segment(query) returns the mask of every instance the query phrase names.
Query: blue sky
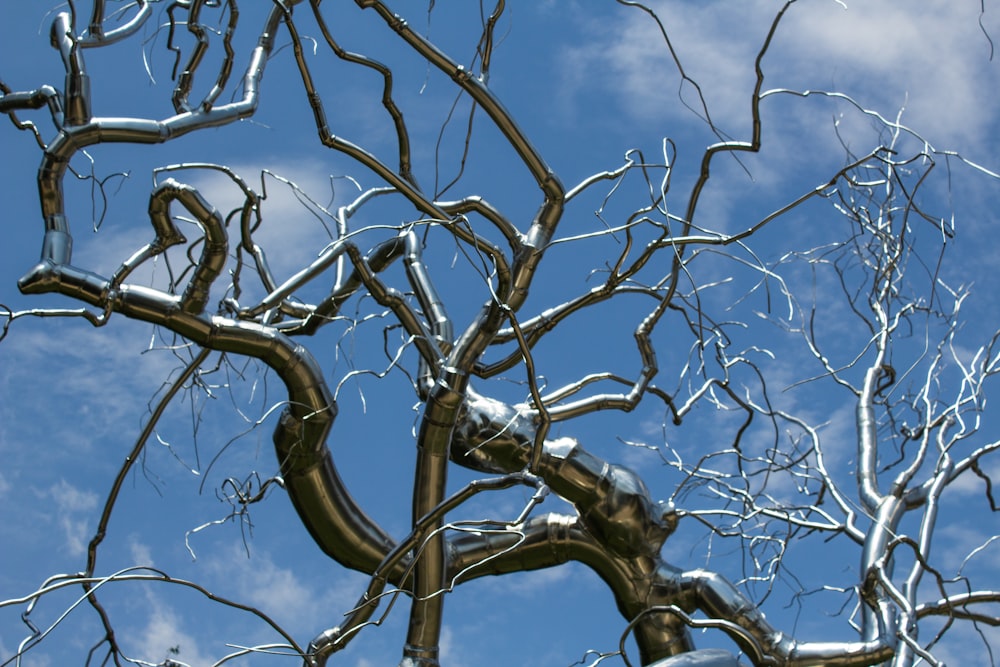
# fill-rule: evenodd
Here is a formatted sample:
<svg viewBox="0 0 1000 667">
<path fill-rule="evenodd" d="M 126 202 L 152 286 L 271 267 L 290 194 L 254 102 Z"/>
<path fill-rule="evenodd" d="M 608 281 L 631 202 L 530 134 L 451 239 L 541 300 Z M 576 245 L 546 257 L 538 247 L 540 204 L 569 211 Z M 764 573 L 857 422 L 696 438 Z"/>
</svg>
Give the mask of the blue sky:
<svg viewBox="0 0 1000 667">
<path fill-rule="evenodd" d="M 723 137 L 748 138 L 754 59 L 781 2 L 654 2 L 689 80 L 681 80 L 655 25 L 645 13 L 612 1 L 508 2 L 488 83 L 568 188 L 601 171 L 617 168 L 631 149 L 662 162 L 665 137 L 673 141 L 669 213 L 682 215 L 705 146 L 719 140 L 703 120 L 698 91 Z M 977 2 L 801 0 L 790 8 L 763 63 L 766 89 L 835 90 L 919 133 L 938 156 L 920 203 L 958 230 L 937 283 L 915 268 L 914 291 L 972 286 L 951 351 L 966 362 L 1000 325 L 994 273 L 998 193 L 998 57 L 991 59 L 992 39 L 1000 38 L 1000 13 Z M 260 608 L 304 645 L 353 606 L 367 580 L 322 556 L 279 488 L 237 519 L 223 496 L 236 483 L 270 478 L 279 471 L 269 436 L 284 389 L 258 363 L 211 355 L 202 386 L 177 396 L 123 487 L 96 564 L 99 575 L 141 564 L 199 583 L 212 592 Z M 7 545 L 0 570 L 0 600 L 27 595 L 53 574 L 78 572 L 112 481 L 166 385 L 193 353 L 184 342 L 121 316 L 96 329 L 82 319 L 23 316 L 12 322 L 0 355 L 0 542 Z M 363 188 L 381 185 L 373 173 L 319 144 L 290 48 L 284 47 L 267 64 L 258 113 L 249 121 L 199 132 L 160 146 L 97 145 L 71 163 L 83 178 L 66 180 L 76 265 L 107 275 L 151 237 L 146 209 L 156 169 L 181 162 L 225 163 L 268 197 L 260 236 L 276 275 L 290 275 L 329 243 L 327 208 L 345 205 Z M 768 225 L 736 262 L 708 253 L 693 278 L 716 317 L 748 324 L 732 328 L 733 345 L 753 351 L 775 406 L 821 428 L 829 464 L 850 480 L 854 434 L 852 398 L 830 382 L 796 383 L 823 373 L 792 329 L 816 298 L 821 336 L 836 366 L 864 354 L 868 334 L 853 321 L 828 272 L 812 276 L 788 255 L 843 238 L 847 227 L 827 202 L 812 201 Z M 336 391 L 340 412 L 330 442 L 342 476 L 361 506 L 397 539 L 408 531 L 418 409 L 410 381 L 385 358 L 382 310 L 369 299 L 353 299 L 341 320 L 307 343 Z M 573 565 L 462 584 L 446 601 L 441 663 L 453 667 L 500 664 L 569 665 L 615 651 L 625 626 L 604 583 L 583 566 Z M 416 180 L 429 192 L 462 175 L 444 199 L 481 194 L 523 229 L 541 201 L 531 178 L 484 114 L 476 115 L 466 166 L 461 165 L 469 102 L 456 101 L 453 83 L 414 58 L 374 16 L 351 3 L 327 4 L 328 20 L 343 47 L 383 60 L 396 71 L 394 94 L 411 132 Z M 757 155 L 718 160 L 697 212 L 700 226 L 726 234 L 741 231 L 830 178 L 845 162 L 845 148 L 863 155 L 892 136 L 846 100 L 775 93 L 762 102 L 764 149 Z M 714 537 L 692 516 L 666 545 L 663 556 L 680 568 L 715 568 L 744 586 L 779 628 L 813 641 L 850 638 L 850 596 L 833 589 L 857 584 L 858 549 L 821 538 L 793 542 L 773 590 L 754 582 L 754 556 L 773 563 L 766 538 L 755 545 Z M 590 452 L 639 470 L 657 500 L 675 496 L 719 523 L 720 501 L 707 489 L 688 494 L 676 465 L 731 444 L 739 419 L 702 402 L 681 427 L 670 426 L 662 405 L 648 399 L 630 414 L 602 413 L 556 424 L 553 435 L 579 438 Z M 238 647 L 281 642 L 265 624 L 175 585 L 121 581 L 101 591 L 126 650 L 140 660 L 210 664 Z M 555 244 L 548 252 L 524 311 L 530 316 L 594 286 L 594 272 L 621 253 L 622 235 L 594 235 L 620 222 L 649 196 L 632 177 L 609 197 L 610 186 L 591 189 L 569 207 L 555 238 L 595 237 Z M 43 235 L 35 179 L 41 153 L 32 136 L 5 121 L 0 132 L 4 241 L 0 250 L 0 302 L 12 311 L 77 307 L 59 296 L 21 296 L 15 282 L 35 263 Z M 95 116 L 171 116 L 171 67 L 162 4 L 140 34 L 108 48 L 86 51 Z M 624 298 L 571 321 L 536 347 L 537 369 L 550 389 L 606 369 L 632 378 L 642 366 L 631 336 L 649 305 Z M 396 136 L 380 103 L 381 79 L 332 59 L 320 42 L 308 57 L 333 131 L 392 163 Z M 978 479 L 966 474 L 953 484 L 937 532 L 936 564 L 992 584 L 1000 573 L 991 537 L 999 532 Z M 0 80 L 16 92 L 63 83 L 60 55 L 48 46 L 49 2 L 3 2 L 5 37 L 0 43 Z M 480 31 L 478 2 L 397 2 L 393 8 L 460 62 L 470 62 Z M 458 331 L 489 296 L 475 262 L 440 234 L 426 255 Z M 81 664 L 100 634 L 94 613 L 80 604 L 20 664 Z M 401 598 L 381 628 L 369 628 L 332 663 L 365 667 L 399 661 L 409 605 Z M 690 336 L 671 319 L 656 334 L 661 387 L 690 393 Z M 374 243 L 417 214 L 388 196 L 364 208 L 357 218 L 359 246 Z M 985 664 L 983 637 L 997 641 L 996 630 L 959 625 L 937 651 L 952 664 Z M 240 191 L 216 171 L 193 169 L 173 172 L 225 213 L 239 204 Z M 530 493 L 519 489 L 477 500 L 453 518 L 515 517 Z M 0 664 L 14 654 L 28 630 L 19 618 L 24 606 L 0 607 Z M 233 82 L 241 73 L 265 4 L 242 3 Z M 526 400 L 525 367 L 521 365 L 476 389 L 509 402 Z M 897 365 L 918 380 L 928 369 L 920 330 L 899 344 Z M 76 603 L 80 588 L 45 596 L 31 617 L 43 629 Z M 758 288 L 754 257 L 779 268 L 794 299 Z M 1000 437 L 989 403 L 971 446 L 985 446 Z M 963 390 L 961 368 L 953 362 L 939 373 L 943 397 Z M 148 263 L 130 280 L 162 287 L 169 268 Z M 746 440 L 760 449 L 786 435 L 758 422 Z M 206 93 L 220 50 L 214 43 L 192 97 Z M 20 113 L 50 138 L 53 126 L 41 111 Z M 904 132 L 895 140 L 902 155 L 919 151 L 921 141 Z M 297 663 L 293 658 L 259 655 L 238 664 Z M 303 38 L 321 38 L 305 11 L 299 10 Z M 936 236 L 922 228 L 921 245 L 933 259 Z M 386 271 L 386 282 L 407 289 L 399 267 Z M 451 489 L 476 476 L 454 466 Z M 745 377 L 747 396 L 758 399 L 759 378 Z M 698 645 L 733 645 L 709 632 Z M 567 511 L 552 497 L 543 511 Z M 998 463 L 985 459 L 983 470 L 1000 473 Z"/>
</svg>

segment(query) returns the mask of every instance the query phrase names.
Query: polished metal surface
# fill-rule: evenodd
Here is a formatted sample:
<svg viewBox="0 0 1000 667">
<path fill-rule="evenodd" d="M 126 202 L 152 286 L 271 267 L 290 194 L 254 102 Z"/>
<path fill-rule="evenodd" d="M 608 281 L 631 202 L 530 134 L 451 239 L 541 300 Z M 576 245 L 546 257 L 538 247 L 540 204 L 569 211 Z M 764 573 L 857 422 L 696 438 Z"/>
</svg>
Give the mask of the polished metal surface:
<svg viewBox="0 0 1000 667">
<path fill-rule="evenodd" d="M 592 568 L 609 587 L 639 646 L 642 664 L 654 667 L 733 667 L 737 658 L 725 651 L 696 651 L 689 628 L 712 626 L 728 634 L 753 665 L 861 667 L 889 660 L 897 649 L 896 615 L 885 589 L 872 585 L 865 593 L 859 640 L 802 642 L 776 629 L 734 585 L 717 573 L 666 563 L 660 552 L 683 516 L 672 504 L 655 500 L 636 471 L 593 455 L 581 439 L 548 436 L 550 424 L 602 409 L 631 410 L 646 393 L 658 366 L 648 336 L 674 296 L 675 287 L 647 291 L 660 301 L 635 333 L 643 370 L 619 393 L 583 397 L 590 379 L 518 405 L 479 394 L 476 380 L 530 361 L 530 348 L 552 323 L 627 286 L 625 281 L 557 306 L 535 319 L 516 320 L 569 196 L 557 176 L 481 76 L 472 74 L 378 0 L 358 0 L 358 5 L 383 21 L 413 53 L 441 72 L 480 106 L 519 157 L 537 187 L 538 209 L 522 230 L 480 197 L 442 202 L 418 186 L 410 173 L 405 124 L 389 105 L 399 134 L 400 169 L 390 168 L 372 153 L 338 135 L 328 122 L 292 12 L 311 11 L 332 51 L 341 53 L 323 20 L 319 3 L 274 2 L 243 67 L 240 92 L 233 101 L 220 103 L 234 55 L 203 99 L 191 99 L 204 40 L 184 63 L 172 99 L 176 114 L 161 119 L 94 116 L 84 52 L 132 37 L 150 17 L 150 2 L 139 2 L 123 25 L 104 33 L 105 2 L 94 2 L 90 25 L 81 29 L 67 11 L 55 15 L 51 37 L 64 65 L 65 82 L 0 95 L 0 114 L 47 109 L 58 132 L 45 142 L 38 177 L 43 240 L 41 259 L 18 283 L 24 294 L 59 293 L 88 305 L 88 317 L 98 325 L 114 314 L 153 323 L 203 348 L 256 358 L 273 370 L 287 389 L 287 401 L 272 438 L 285 490 L 319 548 L 342 565 L 371 575 L 370 584 L 342 623 L 315 636 L 303 658 L 307 665 L 323 665 L 369 623 L 390 587 L 402 588 L 413 598 L 400 666 L 437 666 L 446 591 L 478 577 L 545 568 L 576 560 Z M 280 32 L 294 47 L 304 96 L 313 111 L 320 142 L 372 171 L 383 183 L 336 212 L 337 237 L 307 266 L 280 282 L 270 272 L 265 251 L 254 239 L 250 221 L 260 202 L 248 187 L 242 224 L 228 224 L 197 188 L 181 182 L 182 164 L 151 189 L 148 212 L 153 238 L 106 277 L 73 263 L 71 221 L 63 190 L 70 160 L 88 147 L 104 143 L 155 144 L 253 117 L 266 88 L 263 78 Z M 338 409 L 322 369 L 301 341 L 334 318 L 348 298 L 364 293 L 391 313 L 420 355 L 414 386 L 423 408 L 417 428 L 411 534 L 396 540 L 357 504 L 342 480 L 327 440 Z M 410 227 L 366 251 L 346 232 L 355 210 L 389 192 L 404 197 L 420 215 L 449 230 L 464 249 L 480 257 L 492 273 L 492 295 L 468 323 L 452 322 L 425 265 L 418 231 Z M 535 489 L 535 505 L 550 491 L 572 504 L 576 514 L 532 514 L 494 530 L 447 532 L 445 515 L 477 492 L 516 485 Z M 184 285 L 176 294 L 128 282 L 137 266 L 187 241 L 171 219 L 182 209 L 204 235 Z M 865 458 L 857 467 L 865 510 L 877 518 L 867 536 L 861 571 L 875 574 L 908 499 L 888 496 L 876 486 L 873 459 Z M 212 313 L 210 295 L 238 244 L 267 291 L 252 304 L 231 295 Z M 455 496 L 446 495 L 448 471 L 453 464 L 492 475 Z M 859 400 L 858 427 L 861 443 L 872 436 L 871 396 L 881 381 L 876 368 Z M 313 304 L 291 298 L 303 286 L 333 270 L 337 275 L 328 297 Z M 380 274 L 397 260 L 403 264 L 412 301 L 384 283 Z M 475 211 L 510 247 L 498 246 L 463 217 Z M 203 2 L 174 3 L 195 35 Z M 500 361 L 487 363 L 485 352 L 500 342 L 518 346 Z M 354 60 L 389 77 L 378 62 L 353 54 Z M 230 12 L 231 25 L 215 28 L 225 37 L 235 28 L 236 12 Z"/>
</svg>

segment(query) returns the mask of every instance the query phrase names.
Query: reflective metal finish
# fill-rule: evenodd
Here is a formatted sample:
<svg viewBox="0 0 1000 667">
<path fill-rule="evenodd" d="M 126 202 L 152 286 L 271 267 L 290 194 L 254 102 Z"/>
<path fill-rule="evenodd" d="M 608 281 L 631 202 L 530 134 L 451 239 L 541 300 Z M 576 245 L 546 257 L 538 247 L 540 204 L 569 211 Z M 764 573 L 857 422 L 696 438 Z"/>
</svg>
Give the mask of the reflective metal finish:
<svg viewBox="0 0 1000 667">
<path fill-rule="evenodd" d="M 287 388 L 287 405 L 272 436 L 286 491 L 317 545 L 340 564 L 372 575 L 371 584 L 345 622 L 313 638 L 305 662 L 321 666 L 369 622 L 387 585 L 404 588 L 414 598 L 401 666 L 436 666 L 446 590 L 478 577 L 551 567 L 573 560 L 593 568 L 614 593 L 619 610 L 630 623 L 646 666 L 735 666 L 735 657 L 725 652 L 695 651 L 688 628 L 697 624 L 689 615 L 699 610 L 734 640 L 755 665 L 861 667 L 887 661 L 895 651 L 894 619 L 884 593 L 874 588 L 866 599 L 861 641 L 800 642 L 776 629 L 730 582 L 713 572 L 680 568 L 663 560 L 660 550 L 681 517 L 673 505 L 657 502 L 634 470 L 595 457 L 576 438 L 547 436 L 550 423 L 596 409 L 635 407 L 657 369 L 648 335 L 673 295 L 671 290 L 635 334 L 644 368 L 625 392 L 566 402 L 557 398 L 517 406 L 478 394 L 474 378 L 530 360 L 531 341 L 546 328 L 545 318 L 516 322 L 537 268 L 561 218 L 567 194 L 556 175 L 483 80 L 467 71 L 378 0 L 357 0 L 360 7 L 372 10 L 401 40 L 479 104 L 519 156 L 537 186 L 540 206 L 523 232 L 480 197 L 439 202 L 418 187 L 409 171 L 405 125 L 397 111 L 401 169 L 391 169 L 369 152 L 336 135 L 329 127 L 291 16 L 295 2 L 274 4 L 245 66 L 239 100 L 216 105 L 227 71 L 200 103 L 190 99 L 199 50 L 191 55 L 173 96 L 176 114 L 164 119 L 93 117 L 84 51 L 127 38 L 148 19 L 151 4 L 139 1 L 134 16 L 115 31 L 103 32 L 104 2 L 95 2 L 89 28 L 78 32 L 67 12 L 56 15 L 51 37 L 63 61 L 66 82 L 61 92 L 50 85 L 0 96 L 2 114 L 47 107 L 59 131 L 45 146 L 38 177 L 44 237 L 40 260 L 18 283 L 25 294 L 60 293 L 96 308 L 95 324 L 114 314 L 154 323 L 202 347 L 257 358 L 275 372 Z M 71 158 L 89 146 L 109 142 L 151 145 L 253 116 L 264 91 L 262 78 L 282 25 L 293 41 L 306 101 L 312 106 L 321 143 L 369 168 L 385 182 L 338 212 L 338 237 L 308 266 L 278 284 L 244 222 L 238 242 L 250 253 L 268 293 L 254 305 L 231 298 L 218 313 L 207 312 L 211 288 L 220 277 L 235 239 L 214 207 L 195 188 L 168 177 L 152 189 L 148 211 L 153 237 L 108 277 L 72 264 L 71 212 L 65 210 L 63 185 Z M 398 542 L 367 515 L 347 490 L 327 443 L 338 409 L 320 366 L 296 337 L 322 327 L 354 293 L 365 292 L 391 312 L 421 355 L 416 387 L 424 407 L 417 434 L 411 534 Z M 398 193 L 491 265 L 495 294 L 457 334 L 426 268 L 417 234 L 409 228 L 365 253 L 346 232 L 349 217 L 367 201 L 387 192 Z M 539 500 L 551 491 L 571 503 L 577 514 L 524 516 L 501 531 L 443 532 L 444 514 L 466 498 L 446 498 L 447 469 L 453 464 L 501 477 L 470 486 L 467 495 L 505 484 L 534 486 Z M 183 290 L 177 295 L 127 282 L 141 263 L 187 241 L 170 219 L 180 205 L 204 232 L 201 250 Z M 899 520 L 903 499 L 886 499 L 875 485 L 872 460 L 864 458 L 858 468 L 866 509 L 878 518 L 866 545 L 865 566 L 876 564 Z M 307 305 L 288 297 L 331 267 L 336 267 L 337 281 L 324 301 Z M 379 273 L 400 259 L 420 310 L 382 283 Z M 462 218 L 474 211 L 495 226 L 510 247 L 501 249 Z M 483 357 L 489 345 L 517 340 L 519 351 L 489 367 Z M 873 428 L 864 400 L 879 382 L 874 375 L 860 403 L 858 425 L 862 441 Z M 604 296 L 596 292 L 545 314 L 552 321 Z M 316 3 L 311 7 L 331 48 L 337 50 Z M 189 3 L 189 30 L 197 29 L 199 2 Z M 381 73 L 380 63 L 352 56 Z M 248 189 L 247 212 L 257 205 Z"/>
</svg>

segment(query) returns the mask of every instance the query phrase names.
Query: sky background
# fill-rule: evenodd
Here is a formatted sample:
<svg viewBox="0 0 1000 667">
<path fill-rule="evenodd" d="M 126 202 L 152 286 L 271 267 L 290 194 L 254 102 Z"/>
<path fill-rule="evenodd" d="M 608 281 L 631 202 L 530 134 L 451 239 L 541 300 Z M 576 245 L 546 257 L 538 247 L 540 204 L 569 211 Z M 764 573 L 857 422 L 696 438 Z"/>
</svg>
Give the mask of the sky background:
<svg viewBox="0 0 1000 667">
<path fill-rule="evenodd" d="M 681 214 L 704 147 L 717 140 L 702 118 L 698 90 L 723 136 L 747 139 L 754 58 L 781 3 L 762 1 L 654 2 L 689 79 L 682 82 L 654 23 L 642 12 L 608 0 L 508 2 L 489 83 L 567 187 L 620 164 L 629 149 L 661 161 L 665 136 L 674 141 L 671 212 Z M 211 356 L 205 387 L 185 393 L 172 404 L 124 488 L 97 560 L 99 574 L 135 565 L 155 566 L 228 598 L 260 607 L 304 645 L 354 604 L 367 579 L 328 560 L 313 544 L 282 491 L 274 489 L 240 521 L 222 496 L 228 480 L 267 479 L 278 472 L 270 435 L 283 387 L 257 363 Z M 23 317 L 14 321 L 0 347 L 0 461 L 0 600 L 24 596 L 53 574 L 79 572 L 110 483 L 188 349 L 147 325 L 116 317 L 99 329 L 80 319 Z M 974 1 L 801 0 L 790 9 L 763 64 L 767 89 L 838 90 L 915 130 L 937 150 L 952 150 L 987 170 L 998 171 L 1000 65 L 990 39 L 1000 39 L 1000 9 Z M 67 178 L 67 205 L 75 239 L 73 264 L 107 275 L 151 237 L 146 210 L 154 169 L 183 161 L 225 163 L 269 196 L 261 242 L 277 275 L 289 275 L 326 245 L 323 213 L 264 168 L 326 206 L 348 203 L 361 187 L 379 185 L 372 173 L 320 145 L 285 32 L 263 78 L 260 111 L 248 121 L 183 137 L 160 147 L 96 146 L 72 162 L 81 179 Z M 590 665 L 598 652 L 614 651 L 625 626 L 604 583 L 583 566 L 573 565 L 464 584 L 446 601 L 442 665 Z M 403 373 L 374 374 L 386 368 L 380 310 L 370 299 L 354 299 L 347 319 L 309 343 L 341 407 L 331 444 L 342 476 L 360 505 L 396 537 L 406 535 L 410 514 L 416 398 Z M 328 21 L 343 46 L 387 62 L 396 71 L 395 94 L 412 134 L 416 178 L 430 192 L 463 174 L 446 199 L 481 193 L 523 228 L 540 203 L 537 187 L 484 115 L 477 115 L 464 171 L 460 162 L 469 110 L 447 78 L 421 64 L 370 11 L 328 1 Z M 741 230 L 826 180 L 845 163 L 845 146 L 864 154 L 885 138 L 871 118 L 843 100 L 775 95 L 763 102 L 764 150 L 757 156 L 718 160 L 698 213 L 701 226 L 724 232 Z M 160 583 L 114 583 L 102 591 L 126 651 L 153 663 L 172 657 L 191 665 L 211 664 L 237 646 L 281 641 L 264 623 L 207 601 L 196 592 Z M 942 158 L 921 202 L 954 224 L 958 233 L 941 276 L 950 286 L 973 285 L 956 345 L 972 351 L 1000 326 L 995 270 L 999 180 L 954 158 Z M 703 408 L 681 428 L 666 427 L 663 407 L 647 400 L 631 415 L 603 414 L 557 425 L 554 434 L 576 437 L 599 456 L 640 469 L 655 498 L 669 498 L 679 481 L 671 457 L 695 458 L 714 442 L 731 442 L 734 417 Z M 824 427 L 832 462 L 849 474 L 854 429 L 850 396 L 824 386 L 779 390 L 818 373 L 807 355 L 760 313 L 765 293 L 757 289 L 730 314 L 750 324 L 739 342 L 775 351 L 760 356 L 777 405 Z M 0 125 L 0 199 L 5 238 L 0 247 L 0 302 L 12 311 L 72 306 L 58 297 L 22 297 L 15 283 L 35 262 L 43 238 L 35 180 L 40 151 L 31 134 Z M 162 3 L 141 33 L 110 48 L 86 51 L 96 116 L 170 116 L 172 54 L 167 50 Z M 820 541 L 803 545 L 772 592 L 746 584 L 774 624 L 807 640 L 850 638 L 845 614 L 830 622 L 844 596 L 795 594 L 829 582 L 850 587 L 859 553 Z M 586 314 L 535 349 L 550 388 L 605 368 L 632 377 L 641 366 L 631 335 L 647 304 L 623 300 Z M 380 103 L 381 79 L 335 60 L 321 46 L 307 54 L 333 130 L 392 163 L 396 135 Z M 62 63 L 46 37 L 54 9 L 48 2 L 0 0 L 5 31 L 0 44 L 0 80 L 15 91 L 63 85 Z M 1000 574 L 989 549 L 963 566 L 964 556 L 998 532 L 995 514 L 964 509 L 983 505 L 981 482 L 962 479 L 956 485 L 939 533 L 941 564 L 995 582 Z M 554 245 L 524 311 L 533 314 L 593 286 L 591 271 L 614 259 L 619 238 L 604 236 L 591 242 Z M 393 8 L 460 62 L 470 62 L 480 33 L 478 2 L 395 2 Z M 847 227 L 825 202 L 798 208 L 760 235 L 753 248 L 765 262 L 842 237 Z M 427 255 L 458 330 L 487 296 L 474 265 L 441 235 Z M 668 542 L 663 555 L 680 568 L 718 568 L 735 581 L 753 576 L 746 553 L 691 523 Z M 100 635 L 94 613 L 80 605 L 21 664 L 81 664 Z M 644 186 L 631 179 L 601 209 L 606 187 L 574 202 L 556 237 L 594 233 L 633 210 Z M 409 605 L 401 599 L 381 628 L 367 630 L 331 663 L 364 667 L 398 662 Z M 866 335 L 821 291 L 831 286 L 820 280 L 820 315 L 832 351 L 847 360 Z M 734 281 L 706 292 L 706 304 L 732 306 L 760 275 L 734 261 L 706 259 L 702 281 L 733 275 Z M 400 202 L 387 198 L 363 209 L 359 245 L 385 238 L 385 228 L 415 217 Z M 664 387 L 676 385 L 692 342 L 666 325 L 657 341 Z M 222 212 L 239 204 L 233 183 L 205 169 L 172 174 L 197 188 Z M 940 655 L 958 664 L 985 664 L 977 631 L 958 626 Z M 255 42 L 263 3 L 241 3 L 234 85 Z M 26 631 L 21 606 L 0 608 L 0 664 L 14 654 Z M 516 516 L 528 492 L 518 489 L 470 505 L 469 515 Z M 525 399 L 524 366 L 479 388 L 506 401 Z M 78 587 L 40 602 L 33 621 L 45 628 L 77 601 Z M 192 98 L 204 93 L 221 49 L 214 45 Z M 133 279 L 162 285 L 166 271 L 157 263 Z M 292 657 L 260 656 L 237 664 L 296 664 Z M 53 134 L 45 112 L 25 112 L 47 138 Z M 999 437 L 987 411 L 980 439 Z M 399 267 L 385 273 L 388 283 L 407 288 Z M 809 276 L 789 269 L 803 293 L 810 295 Z M 302 36 L 320 38 L 312 22 L 302 17 Z M 455 468 L 451 488 L 474 476 Z M 698 645 L 731 645 L 709 633 Z M 768 318 L 781 319 L 781 298 Z M 554 498 L 542 510 L 560 510 Z"/>
</svg>

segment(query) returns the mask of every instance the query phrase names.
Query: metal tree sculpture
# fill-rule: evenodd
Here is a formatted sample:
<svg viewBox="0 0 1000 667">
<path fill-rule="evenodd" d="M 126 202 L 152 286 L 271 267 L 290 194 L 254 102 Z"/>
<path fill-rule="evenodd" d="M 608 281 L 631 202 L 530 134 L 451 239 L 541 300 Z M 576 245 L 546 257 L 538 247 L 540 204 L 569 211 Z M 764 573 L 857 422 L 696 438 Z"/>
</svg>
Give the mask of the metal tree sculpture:
<svg viewBox="0 0 1000 667">
<path fill-rule="evenodd" d="M 946 155 L 975 173 L 989 173 L 837 94 L 764 89 L 765 60 L 791 0 L 773 18 L 756 55 L 746 140 L 729 140 L 717 129 L 656 14 L 638 3 L 619 1 L 623 11 L 646 13 L 716 140 L 705 149 L 683 193 L 674 195 L 675 147 L 666 139 L 658 162 L 633 149 L 622 164 L 567 186 L 497 96 L 489 81 L 506 2 L 484 11 L 473 59 L 465 65 L 379 0 L 356 0 L 358 8 L 384 25 L 419 65 L 447 76 L 470 111 L 460 175 L 445 187 L 419 171 L 389 65 L 340 46 L 339 25 L 321 2 L 273 2 L 262 15 L 239 84 L 231 77 L 241 61 L 238 46 L 255 14 L 233 1 L 172 1 L 157 28 L 153 3 L 141 0 L 121 8 L 95 0 L 88 19 L 72 4 L 52 19 L 51 42 L 62 58 L 66 79 L 58 85 L 1 86 L 0 111 L 35 137 L 43 155 L 37 178 L 44 231 L 42 257 L 17 283 L 24 295 L 57 293 L 86 304 L 85 309 L 10 310 L 4 327 L 25 316 L 81 316 L 100 327 L 121 317 L 148 322 L 196 347 L 181 377 L 173 378 L 111 489 L 82 573 L 55 579 L 4 606 L 27 604 L 25 618 L 51 591 L 78 584 L 104 624 L 102 642 L 111 661 L 150 664 L 125 657 L 98 589 L 110 580 L 175 580 L 149 569 L 98 577 L 95 560 L 119 491 L 167 404 L 199 375 L 214 353 L 259 359 L 287 389 L 273 435 L 281 485 L 316 543 L 331 559 L 371 577 L 343 621 L 304 645 L 280 628 L 290 651 L 312 666 L 325 664 L 383 612 L 391 595 L 411 599 L 401 665 L 437 665 L 447 592 L 475 578 L 582 562 L 609 586 L 645 665 L 737 664 L 728 651 L 697 650 L 688 628 L 715 628 L 727 634 L 753 665 L 840 666 L 938 664 L 931 621 L 995 625 L 1000 591 L 977 587 L 932 565 L 931 539 L 946 490 L 965 473 L 990 481 L 983 461 L 1000 443 L 979 435 L 984 383 L 998 368 L 997 334 L 972 354 L 953 348 L 965 291 L 949 288 L 940 269 L 919 257 L 944 249 L 953 232 L 949 223 L 922 208 L 920 195 L 933 166 Z M 252 187 L 233 165 L 187 161 L 155 170 L 148 208 L 151 238 L 106 275 L 74 263 L 64 182 L 90 146 L 161 144 L 258 117 L 269 86 L 262 80 L 282 41 L 289 43 L 302 95 L 283 104 L 309 105 L 320 145 L 348 158 L 371 185 L 333 211 L 308 200 L 333 222 L 331 237 L 310 262 L 283 276 L 270 268 L 264 231 L 282 223 L 269 217 L 265 189 Z M 361 336 L 362 315 L 344 315 L 348 304 L 381 320 L 388 372 L 405 373 L 419 402 L 410 531 L 392 538 L 349 494 L 327 445 L 337 413 L 336 391 L 305 341 L 336 325 Z M 712 231 L 698 220 L 713 168 L 720 160 L 761 152 L 764 100 L 824 96 L 873 119 L 883 143 L 852 153 L 820 183 L 735 232 Z M 804 642 L 774 628 L 747 593 L 713 570 L 678 567 L 663 559 L 663 545 L 683 521 L 740 544 L 758 579 L 773 583 L 800 537 L 829 536 L 859 549 L 850 597 L 857 609 L 856 637 Z M 820 425 L 785 409 L 768 391 L 767 350 L 741 341 L 743 322 L 714 313 L 774 299 L 773 335 L 801 342 L 820 379 L 852 397 L 856 430 L 853 483 L 831 464 Z M 554 427 L 598 413 L 632 411 L 642 402 L 658 402 L 671 429 L 715 407 L 720 416 L 709 441 L 687 453 L 665 446 L 665 462 L 679 473 L 674 492 L 657 503 L 638 473 L 586 450 L 581 438 L 554 435 Z M 176 56 L 172 111 L 158 117 L 99 116 L 84 56 L 144 36 L 159 37 Z M 320 47 L 344 64 L 382 78 L 384 112 L 395 134 L 395 165 L 344 137 L 351 133 L 330 120 L 331 99 L 315 81 Z M 537 206 L 526 220 L 474 192 L 446 199 L 446 191 L 460 188 L 475 118 L 484 115 L 534 185 L 518 195 Z M 586 313 L 626 302 L 614 316 L 633 329 L 634 349 L 617 348 L 615 366 L 591 371 L 587 361 L 561 386 L 547 387 L 538 346 L 568 329 L 588 340 Z M 764 263 L 750 245 L 782 221 L 815 204 L 831 204 L 848 221 L 848 230 Z M 542 267 L 558 245 L 602 248 L 593 286 L 544 305 L 528 291 L 552 294 Z M 484 521 L 459 518 L 474 496 L 518 486 L 534 490 L 518 516 Z M 836 292 L 863 326 L 861 347 L 833 345 L 817 325 L 827 294 Z M 220 173 L 240 192 L 240 203 L 227 214 L 185 174 Z M 577 201 L 596 202 L 607 227 L 556 236 Z M 448 251 L 476 280 L 440 287 Z M 168 265 L 168 283 L 143 285 L 133 278 L 156 260 Z M 490 474 L 447 492 L 452 465 Z M 473 292 L 481 305 L 458 317 L 448 298 Z M 572 512 L 537 514 L 548 493 L 567 501 Z M 528 396 L 512 401 L 504 373 L 524 376 Z M 16 662 L 47 636 L 28 622 L 32 631 L 17 649 Z M 48 134 L 27 117 L 45 109 L 54 129 Z M 405 221 L 391 224 L 377 206 L 386 200 Z M 745 289 L 733 296 L 718 271 L 727 270 Z M 661 373 L 656 347 L 667 349 L 671 374 Z M 243 507 L 258 500 L 263 490 L 235 495 Z M 946 397 L 941 379 L 956 373 L 955 394 Z M 614 369 L 636 363 L 632 376 Z"/>
</svg>

